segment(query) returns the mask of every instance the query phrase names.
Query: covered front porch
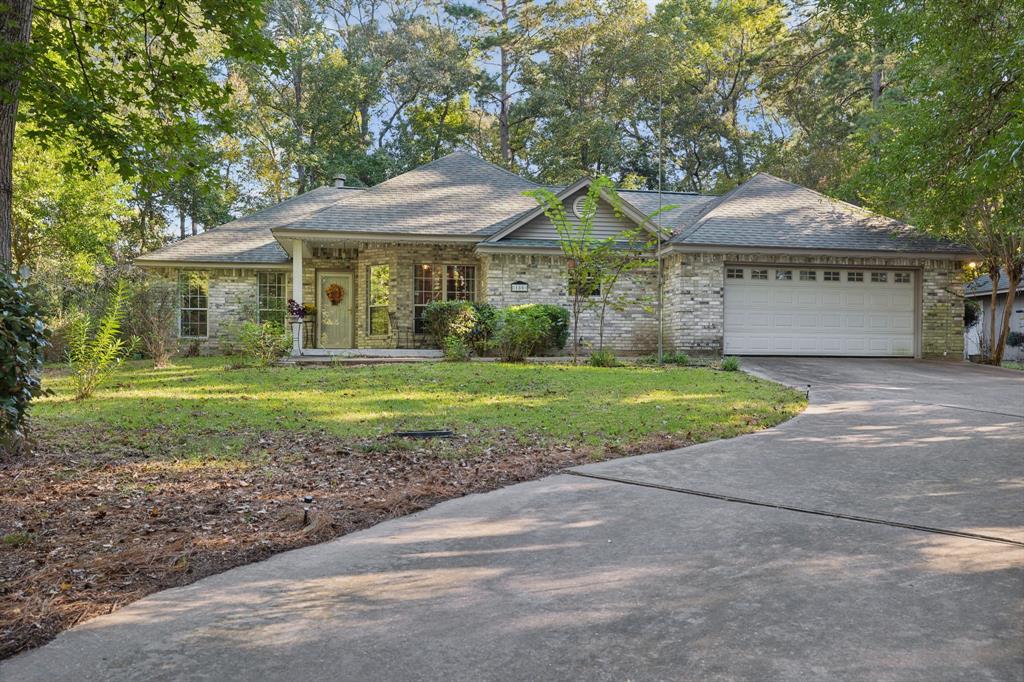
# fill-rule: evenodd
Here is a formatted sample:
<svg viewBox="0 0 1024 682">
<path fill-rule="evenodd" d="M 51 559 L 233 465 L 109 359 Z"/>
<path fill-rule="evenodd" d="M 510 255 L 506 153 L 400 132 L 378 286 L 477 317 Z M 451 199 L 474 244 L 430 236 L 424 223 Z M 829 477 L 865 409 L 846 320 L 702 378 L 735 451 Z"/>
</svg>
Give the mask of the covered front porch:
<svg viewBox="0 0 1024 682">
<path fill-rule="evenodd" d="M 356 358 L 428 358 L 436 354 L 423 327 L 422 314 L 426 304 L 441 300 L 477 300 L 484 288 L 484 265 L 469 243 L 431 243 L 420 240 L 374 240 L 313 236 L 281 240 L 292 259 L 290 312 L 303 311 L 303 315 L 290 315 L 293 333 L 292 357 L 331 359 Z"/>
</svg>

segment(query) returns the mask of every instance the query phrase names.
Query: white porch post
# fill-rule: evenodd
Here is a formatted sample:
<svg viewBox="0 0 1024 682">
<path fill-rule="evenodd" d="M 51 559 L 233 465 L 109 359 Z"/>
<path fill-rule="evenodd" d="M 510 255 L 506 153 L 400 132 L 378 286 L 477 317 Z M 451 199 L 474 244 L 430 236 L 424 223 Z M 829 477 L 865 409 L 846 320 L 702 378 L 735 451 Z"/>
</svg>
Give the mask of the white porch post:
<svg viewBox="0 0 1024 682">
<path fill-rule="evenodd" d="M 292 299 L 299 305 L 303 305 L 303 242 L 299 239 L 292 239 Z M 303 339 L 304 326 L 302 323 L 293 325 L 293 341 L 292 356 L 301 356 Z"/>
</svg>

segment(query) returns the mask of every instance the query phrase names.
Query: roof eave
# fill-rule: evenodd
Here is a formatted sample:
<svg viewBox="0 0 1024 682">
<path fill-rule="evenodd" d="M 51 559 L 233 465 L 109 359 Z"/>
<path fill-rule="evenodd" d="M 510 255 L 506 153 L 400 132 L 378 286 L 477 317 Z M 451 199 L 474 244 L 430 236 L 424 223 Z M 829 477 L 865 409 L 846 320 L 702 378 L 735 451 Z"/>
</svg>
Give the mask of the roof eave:
<svg viewBox="0 0 1024 682">
<path fill-rule="evenodd" d="M 217 269 L 257 269 L 280 270 L 290 268 L 290 261 L 285 261 L 273 263 L 264 261 L 210 261 L 179 259 L 151 259 L 137 258 L 133 264 L 145 269 L 172 268 Z"/>
<path fill-rule="evenodd" d="M 485 239 L 487 235 L 473 234 L 463 235 L 369 231 L 315 230 L 296 228 L 281 227 L 271 229 L 271 233 L 283 247 L 288 248 L 282 240 L 295 239 L 315 239 L 329 241 L 372 241 L 426 243 L 446 242 L 455 243 L 478 243 Z"/>
<path fill-rule="evenodd" d="M 973 252 L 877 250 L 863 249 L 840 249 L 805 247 L 780 247 L 716 244 L 670 243 L 663 249 L 663 253 L 763 253 L 770 254 L 835 255 L 851 257 L 892 257 L 921 258 L 959 261 L 973 256 Z"/>
</svg>

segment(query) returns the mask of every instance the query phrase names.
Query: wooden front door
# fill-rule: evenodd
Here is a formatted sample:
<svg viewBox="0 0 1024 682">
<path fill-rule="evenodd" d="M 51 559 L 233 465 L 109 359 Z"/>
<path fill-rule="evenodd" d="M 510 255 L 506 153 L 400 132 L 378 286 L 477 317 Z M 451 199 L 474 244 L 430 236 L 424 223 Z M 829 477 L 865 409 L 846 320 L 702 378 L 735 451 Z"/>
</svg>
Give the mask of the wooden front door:
<svg viewBox="0 0 1024 682">
<path fill-rule="evenodd" d="M 354 296 L 352 275 L 347 273 L 336 273 L 324 272 L 317 275 L 317 293 L 318 347 L 328 349 L 353 348 L 353 306 Z"/>
</svg>

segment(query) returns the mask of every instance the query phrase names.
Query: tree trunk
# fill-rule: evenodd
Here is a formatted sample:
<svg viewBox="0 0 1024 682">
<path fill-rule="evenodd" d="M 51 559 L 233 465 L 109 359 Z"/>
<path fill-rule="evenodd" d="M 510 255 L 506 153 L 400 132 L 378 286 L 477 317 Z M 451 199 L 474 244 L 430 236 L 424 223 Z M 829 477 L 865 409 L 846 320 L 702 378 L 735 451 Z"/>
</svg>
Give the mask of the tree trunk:
<svg viewBox="0 0 1024 682">
<path fill-rule="evenodd" d="M 507 45 L 502 44 L 499 49 L 500 53 L 500 84 L 499 125 L 500 150 L 502 159 L 506 167 L 510 166 L 511 159 L 509 121 L 510 98 L 509 91 L 509 57 Z M 509 14 L 507 0 L 502 0 L 500 8 L 501 14 L 501 24 L 503 33 L 507 38 L 509 27 Z"/>
<path fill-rule="evenodd" d="M 999 337 L 995 339 L 992 354 L 992 364 L 997 366 L 1001 365 L 1007 339 L 1016 291 L 1021 279 L 1021 274 L 1019 270 L 1009 266 L 1007 270 L 1008 278 L 1008 288 L 1001 318 Z M 995 317 L 995 310 L 993 306 L 993 320 Z"/>
<path fill-rule="evenodd" d="M 13 150 L 21 75 L 26 65 L 31 32 L 31 22 L 34 0 L 4 0 L 0 7 L 0 40 L 6 47 L 6 51 L 13 64 L 7 65 L 9 77 L 0 84 L 0 268 L 9 272 L 12 262 L 13 206 Z"/>
<path fill-rule="evenodd" d="M 184 209 L 179 207 L 179 230 L 181 239 L 186 239 L 186 215 Z"/>
<path fill-rule="evenodd" d="M 996 265 L 990 265 L 988 272 L 992 286 L 992 290 L 990 296 L 990 306 L 989 333 L 987 341 L 988 347 L 986 352 L 982 349 L 985 356 L 985 362 L 992 364 L 999 364 L 995 359 L 995 351 L 997 335 L 996 317 L 996 313 L 998 297 L 998 286 L 1000 279 L 1000 269 L 997 263 Z"/>
</svg>

